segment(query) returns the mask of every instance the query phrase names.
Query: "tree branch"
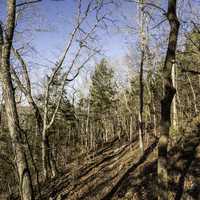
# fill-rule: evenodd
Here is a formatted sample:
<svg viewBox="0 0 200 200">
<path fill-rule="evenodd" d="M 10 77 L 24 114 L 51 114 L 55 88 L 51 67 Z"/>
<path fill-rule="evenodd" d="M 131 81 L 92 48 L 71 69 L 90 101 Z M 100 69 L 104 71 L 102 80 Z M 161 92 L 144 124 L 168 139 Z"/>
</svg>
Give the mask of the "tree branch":
<svg viewBox="0 0 200 200">
<path fill-rule="evenodd" d="M 146 2 L 142 4 L 153 7 L 159 10 L 165 15 L 167 14 L 166 10 L 159 6 L 154 3 L 148 2 Z M 133 2 L 139 4 L 141 4 L 141 2 L 134 0 L 126 0 L 129 2 Z"/>
<path fill-rule="evenodd" d="M 190 73 L 194 75 L 200 75 L 200 72 L 199 71 L 186 69 L 185 70 L 184 68 L 180 70 L 183 72 Z"/>
<path fill-rule="evenodd" d="M 29 76 L 28 72 L 28 68 L 27 64 L 22 57 L 17 49 L 15 49 L 12 45 L 12 50 L 16 58 L 17 58 L 21 65 L 23 70 L 23 75 L 26 82 L 26 89 L 31 96 L 32 91 L 31 93 L 31 85 Z"/>
<path fill-rule="evenodd" d="M 13 67 L 12 65 L 10 68 L 10 69 L 14 79 L 17 85 L 24 94 L 27 95 L 28 92 L 24 85 L 23 85 L 16 72 Z"/>
<path fill-rule="evenodd" d="M 16 7 L 20 7 L 26 5 L 37 3 L 43 1 L 41 0 L 33 0 L 31 1 L 27 1 L 22 3 L 16 4 Z"/>
</svg>

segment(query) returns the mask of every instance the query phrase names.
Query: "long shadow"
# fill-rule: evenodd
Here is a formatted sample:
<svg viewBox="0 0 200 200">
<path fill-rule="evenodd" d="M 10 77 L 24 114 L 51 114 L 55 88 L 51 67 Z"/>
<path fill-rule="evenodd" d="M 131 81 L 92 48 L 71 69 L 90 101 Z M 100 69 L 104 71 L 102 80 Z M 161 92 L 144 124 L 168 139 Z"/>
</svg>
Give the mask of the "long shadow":
<svg viewBox="0 0 200 200">
<path fill-rule="evenodd" d="M 187 138 L 183 141 L 179 141 L 169 152 L 169 171 L 171 176 L 175 175 L 179 175 L 178 183 L 173 182 L 169 182 L 169 190 L 175 194 L 175 200 L 180 200 L 185 192 L 189 195 L 193 197 L 193 199 L 199 200 L 200 190 L 200 186 L 197 184 L 200 184 L 200 159 L 195 157 L 196 149 L 200 142 L 200 137 L 198 132 L 196 135 L 191 136 L 191 138 Z M 154 161 L 147 165 L 145 165 L 143 169 L 138 176 L 131 176 L 126 179 L 126 183 L 121 185 L 120 191 L 117 192 L 122 198 L 127 190 L 132 187 L 139 200 L 145 199 L 149 199 L 153 200 L 156 199 L 156 193 L 155 188 L 158 187 L 156 182 L 157 170 L 157 158 Z M 184 191 L 184 186 L 186 179 L 187 175 L 192 176 L 194 180 L 199 176 L 199 182 L 192 188 L 188 191 Z M 181 162 L 181 166 L 177 165 L 178 162 Z M 135 181 L 139 179 L 139 184 Z M 192 166 L 194 162 L 195 162 L 195 166 Z M 137 183 L 131 183 L 131 181 L 136 182 Z M 161 187 L 163 186 L 158 186 Z M 121 194 L 122 191 L 122 196 Z M 186 198 L 187 200 L 187 195 Z"/>
<path fill-rule="evenodd" d="M 138 166 L 144 162 L 152 151 L 153 151 L 157 144 L 158 140 L 155 141 L 157 142 L 155 142 L 145 150 L 144 154 L 140 159 L 140 160 L 127 170 L 125 174 L 122 177 L 112 189 L 109 193 L 104 196 L 101 200 L 110 200 L 116 192 L 124 180 L 126 179 L 130 172 L 133 172 Z"/>
<path fill-rule="evenodd" d="M 181 175 L 180 176 L 176 189 L 177 188 L 175 196 L 175 200 L 179 200 L 181 199 L 184 192 L 184 185 L 186 176 L 192 163 L 195 159 L 196 151 L 196 149 L 200 142 L 200 138 L 198 135 L 191 140 L 185 143 L 179 157 L 174 162 L 171 169 L 172 170 Z M 180 162 L 181 164 L 181 166 L 176 167 L 176 163 L 177 163 Z"/>
<path fill-rule="evenodd" d="M 188 175 L 189 176 L 193 179 L 193 183 L 191 187 L 186 191 L 186 194 L 190 195 L 193 199 L 198 200 L 200 199 L 200 159 L 199 155 L 198 155 L 193 162 L 189 170 Z M 200 155 L 200 152 L 198 152 L 199 153 Z"/>
<path fill-rule="evenodd" d="M 194 156 L 195 157 L 193 153 L 192 152 L 192 156 L 191 154 L 190 156 L 187 163 L 186 163 L 184 168 L 182 172 L 181 171 L 181 176 L 180 176 L 177 189 L 176 193 L 175 200 L 180 200 L 184 191 L 184 184 L 186 176 L 187 173 L 193 160 L 194 160 Z"/>
</svg>

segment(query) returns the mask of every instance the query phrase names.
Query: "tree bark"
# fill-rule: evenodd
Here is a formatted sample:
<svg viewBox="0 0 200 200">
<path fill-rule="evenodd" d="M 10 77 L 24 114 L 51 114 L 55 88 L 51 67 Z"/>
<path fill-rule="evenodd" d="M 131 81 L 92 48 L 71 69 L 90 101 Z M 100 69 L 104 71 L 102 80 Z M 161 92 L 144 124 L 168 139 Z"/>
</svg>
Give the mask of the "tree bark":
<svg viewBox="0 0 200 200">
<path fill-rule="evenodd" d="M 5 35 L 5 39 L 3 36 L 3 32 L 1 28 L 0 33 L 0 41 L 1 39 L 0 46 L 0 57 L 1 61 L 0 63 L 1 79 L 2 83 L 5 102 L 5 106 L 8 123 L 9 132 L 12 140 L 13 148 L 15 155 L 15 160 L 18 172 L 19 178 L 21 200 L 33 200 L 33 191 L 31 177 L 25 152 L 22 141 L 22 132 L 19 125 L 19 121 L 18 116 L 15 99 L 14 90 L 11 77 L 10 70 L 10 56 L 13 37 L 15 25 L 15 18 L 16 0 L 7 0 L 7 27 Z"/>
<path fill-rule="evenodd" d="M 172 120 L 172 126 L 177 132 L 178 128 L 178 120 L 177 116 L 178 118 L 177 113 L 176 99 L 176 95 L 173 99 L 172 104 L 173 109 L 171 110 L 173 110 L 172 117 L 173 117 Z M 176 73 L 175 64 L 173 64 L 172 67 L 172 80 L 173 86 L 176 90 Z"/>
<path fill-rule="evenodd" d="M 190 85 L 190 86 L 192 93 L 194 105 L 195 116 L 198 112 L 197 105 L 197 103 L 196 105 L 197 100 L 193 85 L 192 84 L 191 80 L 188 74 L 186 73 L 187 78 Z"/>
<path fill-rule="evenodd" d="M 43 171 L 43 175 L 45 182 L 48 178 L 52 177 L 52 178 L 56 176 L 58 172 L 57 169 L 55 161 L 53 157 L 52 150 L 50 146 L 49 140 L 47 132 L 48 131 L 44 128 L 42 132 L 42 161 Z"/>
<path fill-rule="evenodd" d="M 144 98 L 144 92 L 143 75 L 143 71 L 145 56 L 145 43 L 146 37 L 145 39 L 144 22 L 144 0 L 140 0 L 140 28 L 141 46 L 141 56 L 140 71 L 139 80 L 140 86 L 139 103 L 140 101 L 139 118 L 139 144 L 141 153 L 141 157 L 144 153 L 143 136 L 144 135 L 143 124 L 143 116 Z"/>
<path fill-rule="evenodd" d="M 158 181 L 158 199 L 167 200 L 168 198 L 168 181 L 167 160 L 167 152 L 169 136 L 169 132 L 171 123 L 170 113 L 171 115 L 171 104 L 176 91 L 173 85 L 171 77 L 171 73 L 172 67 L 175 62 L 175 55 L 177 43 L 179 27 L 179 22 L 176 13 L 176 5 L 177 1 L 175 0 L 169 0 L 168 3 L 168 9 L 167 16 L 170 26 L 170 30 L 168 46 L 167 52 L 163 69 L 164 89 L 164 96 L 162 100 L 161 101 L 161 114 L 160 131 L 160 135 L 158 147 L 158 161 L 157 165 Z"/>
</svg>

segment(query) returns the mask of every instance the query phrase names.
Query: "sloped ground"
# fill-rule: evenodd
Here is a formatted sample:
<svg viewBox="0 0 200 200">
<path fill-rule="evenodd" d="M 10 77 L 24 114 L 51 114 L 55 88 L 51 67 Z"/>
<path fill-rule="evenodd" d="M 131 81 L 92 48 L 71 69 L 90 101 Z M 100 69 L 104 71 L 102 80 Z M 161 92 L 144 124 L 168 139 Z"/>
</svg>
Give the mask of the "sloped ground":
<svg viewBox="0 0 200 200">
<path fill-rule="evenodd" d="M 128 175 L 129 171 L 136 169 L 139 165 L 145 161 L 148 156 L 152 153 L 154 148 L 156 147 L 156 143 L 155 139 L 152 139 L 149 146 L 145 152 L 145 155 L 141 158 L 139 158 L 139 151 L 138 142 L 136 141 L 132 143 L 119 144 L 119 140 L 115 142 L 108 147 L 105 147 L 97 152 L 95 156 L 90 160 L 85 159 L 85 164 L 81 163 L 81 167 L 78 167 L 75 173 L 67 173 L 51 182 L 49 185 L 42 189 L 41 199 L 57 199 L 80 200 L 78 199 L 90 200 L 111 199 L 117 189 L 121 184 L 124 178 Z M 73 165 L 70 167 L 73 168 Z M 39 199 L 39 196 L 36 198 Z"/>
<path fill-rule="evenodd" d="M 112 200 L 141 200 L 145 199 L 152 200 L 156 199 L 155 187 L 156 185 L 156 166 L 157 160 L 156 160 L 152 162 L 152 160 L 154 160 L 156 156 L 156 151 L 152 151 L 154 152 L 149 156 L 145 162 L 140 165 L 137 169 L 133 170 L 131 170 L 127 176 L 124 179 L 122 183 L 114 195 L 113 194 Z"/>
<path fill-rule="evenodd" d="M 157 151 L 156 147 L 157 143 L 156 139 L 152 138 L 147 146 L 144 156 L 140 158 L 139 155 L 140 154 L 137 140 L 133 143 L 119 142 L 117 139 L 109 143 L 104 147 L 96 152 L 93 152 L 83 159 L 82 157 L 80 166 L 77 166 L 73 163 L 69 165 L 69 172 L 62 176 L 57 178 L 45 187 L 42 190 L 41 199 L 74 200 L 134 200 L 152 200 L 156 199 L 156 190 L 157 186 L 156 181 Z M 173 199 L 177 200 L 181 199 L 186 200 L 200 199 L 199 193 L 200 189 L 200 135 L 199 128 L 187 130 L 181 139 L 177 143 L 176 145 L 169 150 L 169 171 L 170 177 L 169 182 L 170 190 L 169 199 Z M 40 199 L 38 195 L 36 199 Z"/>
<path fill-rule="evenodd" d="M 75 174 L 69 173 L 57 179 L 42 190 L 42 199 L 50 199 L 87 200 L 144 200 L 152 200 L 156 199 L 156 188 L 158 187 L 156 181 L 157 152 L 156 147 L 157 142 L 156 139 L 151 139 L 143 157 L 139 157 L 140 152 L 139 151 L 138 142 L 136 141 L 132 143 L 120 143 L 116 140 L 98 151 L 89 155 L 90 159 L 85 159 L 85 163 L 78 167 Z M 199 123 L 191 122 L 194 128 L 187 128 L 181 138 L 169 151 L 169 186 L 170 188 L 169 199 L 180 200 L 180 199 L 187 200 L 200 200 L 200 132 Z"/>
<path fill-rule="evenodd" d="M 195 124 L 194 129 L 187 128 L 182 138 L 174 147 L 170 149 L 169 154 L 169 176 L 170 174 L 169 183 L 170 188 L 169 197 L 170 200 L 200 200 L 200 132 L 199 125 Z M 157 161 L 155 152 L 149 156 L 146 161 L 139 166 L 136 170 L 131 171 L 125 178 L 115 194 L 113 196 L 112 200 L 152 200 L 156 199 L 156 188 L 158 187 L 156 181 Z"/>
</svg>

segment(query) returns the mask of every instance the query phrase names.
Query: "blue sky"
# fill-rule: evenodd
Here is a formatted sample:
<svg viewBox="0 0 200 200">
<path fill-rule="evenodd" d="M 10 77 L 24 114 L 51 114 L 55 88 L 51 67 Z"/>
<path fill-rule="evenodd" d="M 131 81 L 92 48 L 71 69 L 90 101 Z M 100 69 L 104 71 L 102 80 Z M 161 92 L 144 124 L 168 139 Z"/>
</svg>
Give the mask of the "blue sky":
<svg viewBox="0 0 200 200">
<path fill-rule="evenodd" d="M 45 76 L 59 57 L 72 31 L 77 9 L 77 0 L 62 0 L 58 1 L 52 0 L 43 0 L 43 1 L 27 9 L 19 19 L 16 29 L 14 46 L 19 48 L 24 45 L 28 44 L 29 48 L 34 50 L 25 54 L 25 58 L 29 63 L 32 79 L 35 83 L 37 79 L 45 78 Z M 124 31 L 123 34 L 118 32 L 119 25 L 121 27 L 123 17 L 122 16 L 122 9 L 123 11 L 123 15 L 127 15 L 126 20 L 132 20 L 131 16 L 136 15 L 136 8 L 127 3 L 118 8 L 114 6 L 107 7 L 103 12 L 108 12 L 113 14 L 109 17 L 116 21 L 117 26 L 113 26 L 111 22 L 107 21 L 108 29 L 102 28 L 104 29 L 99 28 L 97 31 L 98 45 L 100 46 L 104 55 L 109 59 L 117 59 L 124 56 L 127 50 L 126 46 L 127 38 Z M 6 0 L 0 0 L 0 17 L 1 21 L 5 22 L 6 14 Z M 94 20 L 94 16 L 89 16 L 87 21 L 90 26 Z M 82 76 L 77 80 L 84 82 L 85 78 L 82 72 Z M 86 74 L 89 71 L 94 69 L 94 65 L 86 69 Z M 83 9 L 87 4 L 89 0 L 83 0 Z M 88 28 L 86 23 L 83 28 L 87 30 Z M 21 0 L 17 3 L 24 1 Z"/>
<path fill-rule="evenodd" d="M 53 65 L 58 58 L 64 47 L 65 42 L 69 37 L 73 27 L 78 0 L 43 0 L 43 1 L 27 9 L 20 19 L 16 29 L 15 40 L 15 45 L 18 47 L 28 43 L 35 51 L 31 51 L 31 53 L 26 54 L 26 58 L 30 63 L 33 79 L 42 78 Z M 97 29 L 98 45 L 102 47 L 102 51 L 108 59 L 112 60 L 113 63 L 117 63 L 120 65 L 124 65 L 118 61 L 122 60 L 129 51 L 130 47 L 136 57 L 138 53 L 137 40 L 138 42 L 138 25 L 137 27 L 138 20 L 137 5 L 134 3 L 125 3 L 125 0 L 121 0 L 122 4 L 118 7 L 112 5 L 107 7 L 102 11 L 107 12 L 109 9 L 110 16 L 117 26 L 112 25 L 112 23 L 108 21 L 108 29 Z M 157 42 L 160 40 L 166 40 L 165 36 L 160 38 L 160 34 L 168 34 L 166 22 L 161 26 L 151 31 L 151 36 Z M 189 1 L 194 6 L 193 10 L 198 10 L 199 0 L 179 0 L 179 8 L 187 6 Z M 157 10 L 150 10 L 154 17 L 154 21 L 148 27 L 152 27 L 161 21 L 163 17 L 161 13 Z M 0 0 L 0 20 L 5 22 L 6 4 L 6 0 Z M 167 8 L 167 0 L 152 0 L 152 2 L 156 3 L 165 9 Z M 94 16 L 89 16 L 88 23 L 83 26 L 83 28 L 87 29 L 89 24 L 94 21 Z M 188 13 L 184 12 L 179 14 L 184 16 L 184 20 L 187 16 Z M 89 0 L 81 0 L 84 2 L 83 7 L 85 6 Z M 88 73 L 88 70 L 93 70 L 91 67 L 82 73 Z M 163 53 L 165 52 L 164 46 L 161 46 Z M 78 79 L 79 82 L 82 78 L 84 83 L 84 79 L 83 76 Z M 134 28 L 128 30 L 127 25 Z M 25 0 L 19 0 L 16 2 L 22 2 Z M 115 2 L 119 2 L 119 0 L 115 0 Z M 66 59 L 70 60 L 70 56 Z M 71 53 L 73 55 L 73 49 Z"/>
<path fill-rule="evenodd" d="M 47 45 L 50 49 L 58 47 L 62 48 L 63 43 L 66 39 L 68 35 L 72 30 L 72 24 L 74 19 L 76 8 L 76 1 L 74 0 L 52 1 L 50 0 L 46 0 L 36 6 L 38 7 L 42 17 L 44 17 L 44 21 L 46 21 L 46 25 L 48 30 L 48 24 L 53 30 L 49 32 L 38 32 L 34 40 L 34 43 L 37 47 L 37 49 L 46 49 Z M 107 56 L 111 56 L 112 57 L 121 55 L 125 51 L 124 47 L 125 37 L 118 33 L 115 26 L 111 26 L 108 31 L 109 32 L 102 30 L 98 29 L 98 34 L 100 37 L 100 44 L 103 45 L 103 49 Z M 117 8 L 116 11 L 112 11 L 113 15 L 116 20 L 121 21 L 120 17 L 115 15 L 121 13 L 117 13 Z M 128 13 L 135 10 L 128 5 L 126 8 Z M 91 20 L 93 19 L 88 19 Z"/>
<path fill-rule="evenodd" d="M 17 30 L 20 32 L 27 29 L 31 30 L 24 35 L 23 42 L 30 42 L 33 47 L 38 51 L 38 53 L 47 58 L 49 58 L 49 60 L 54 59 L 54 54 L 59 53 L 58 49 L 61 51 L 64 46 L 64 43 L 72 30 L 73 21 L 77 7 L 77 0 L 43 0 L 43 1 L 34 6 L 26 11 L 21 20 L 18 24 Z M 114 6 L 109 7 L 109 10 L 111 10 L 112 16 L 109 16 L 114 20 L 116 20 L 117 27 L 108 22 L 108 30 L 98 29 L 99 41 L 99 45 L 102 46 L 102 49 L 106 56 L 112 59 L 118 57 L 124 56 L 127 52 L 127 46 L 130 44 L 134 44 L 137 39 L 136 34 L 129 34 L 126 25 L 133 27 L 137 27 L 137 8 L 136 4 L 132 3 L 128 3 L 122 0 L 120 1 L 122 2 L 118 8 Z M 6 0 L 0 0 L 0 16 L 4 22 L 5 10 Z M 162 6 L 166 7 L 166 0 L 164 1 L 162 0 Z M 87 4 L 89 0 L 83 0 L 83 4 Z M 22 2 L 25 0 L 19 0 L 16 2 Z M 93 20 L 91 16 L 89 20 Z M 114 1 L 119 2 L 119 0 Z M 117 29 L 120 28 L 120 31 Z"/>
<path fill-rule="evenodd" d="M 35 49 L 39 52 L 48 57 L 55 53 L 54 50 L 58 48 L 62 49 L 63 47 L 64 41 L 66 41 L 67 37 L 72 30 L 72 26 L 75 14 L 77 3 L 78 0 L 44 0 L 28 10 L 24 15 L 22 20 L 19 24 L 17 30 L 21 31 L 21 30 L 29 28 L 31 30 L 26 37 L 27 41 L 31 40 L 31 43 Z M 117 21 L 117 26 L 123 29 L 118 33 L 116 27 L 110 25 L 108 32 L 103 30 L 99 30 L 98 34 L 100 35 L 100 42 L 106 55 L 111 58 L 120 56 L 127 53 L 127 43 L 133 42 L 134 43 L 137 39 L 136 33 L 131 35 L 121 27 L 125 27 L 127 24 L 131 26 L 136 27 L 137 19 L 137 8 L 136 4 L 132 3 L 125 3 L 121 0 L 122 3 L 119 9 L 113 6 L 109 8 L 111 10 L 112 14 L 111 18 Z M 0 19 L 5 22 L 6 0 L 0 0 Z M 167 0 L 154 0 L 154 2 L 166 9 L 167 5 Z M 190 1 L 197 4 L 200 2 L 197 0 L 189 0 Z M 184 0 L 180 0 L 180 5 L 188 0 L 183 1 Z M 17 2 L 22 2 L 25 0 L 17 0 Z M 86 3 L 90 0 L 82 0 Z M 159 21 L 160 14 L 157 19 Z M 119 2 L 119 0 L 114 1 Z"/>
<path fill-rule="evenodd" d="M 36 54 L 32 53 L 27 55 L 27 59 L 29 60 L 31 66 L 33 66 L 32 72 L 32 76 L 34 80 L 39 77 L 43 77 L 47 72 L 54 64 L 50 61 L 55 62 L 58 58 L 64 47 L 66 41 L 69 37 L 72 31 L 75 17 L 77 9 L 77 0 L 68 0 L 58 1 L 48 0 L 44 0 L 40 3 L 39 3 L 26 11 L 19 22 L 16 30 L 20 32 L 20 41 L 15 45 L 20 47 L 23 43 L 28 42 L 37 52 Z M 136 11 L 136 7 L 129 3 L 127 3 L 122 5 L 118 8 L 114 6 L 108 7 L 103 12 L 111 11 L 112 16 L 108 16 L 116 21 L 117 26 L 111 24 L 111 22 L 107 21 L 109 28 L 105 30 L 100 28 L 97 31 L 98 42 L 97 45 L 101 46 L 102 51 L 107 58 L 111 60 L 116 60 L 122 57 L 126 54 L 127 50 L 127 39 L 128 35 L 125 30 L 118 30 L 119 27 L 122 28 L 122 20 L 128 20 L 132 21 L 132 25 L 134 25 L 134 15 L 137 15 Z M 89 16 L 88 21 L 89 24 L 93 24 L 94 16 Z M 78 80 L 80 82 L 85 80 L 84 73 L 84 69 L 82 75 Z M 90 67 L 87 67 L 86 71 L 94 70 L 94 65 Z M 21 31 L 25 29 L 23 36 L 21 38 Z M 87 24 L 82 27 L 88 30 Z M 83 0 L 85 3 L 84 7 L 89 0 Z M 126 15 L 126 19 L 123 18 L 122 15 Z M 31 30 L 27 32 L 27 26 Z M 131 40 L 134 41 L 135 37 L 132 37 Z M 16 32 L 16 39 L 18 35 Z M 87 72 L 88 75 L 91 74 Z M 98 56 L 99 58 L 102 56 Z"/>
</svg>

